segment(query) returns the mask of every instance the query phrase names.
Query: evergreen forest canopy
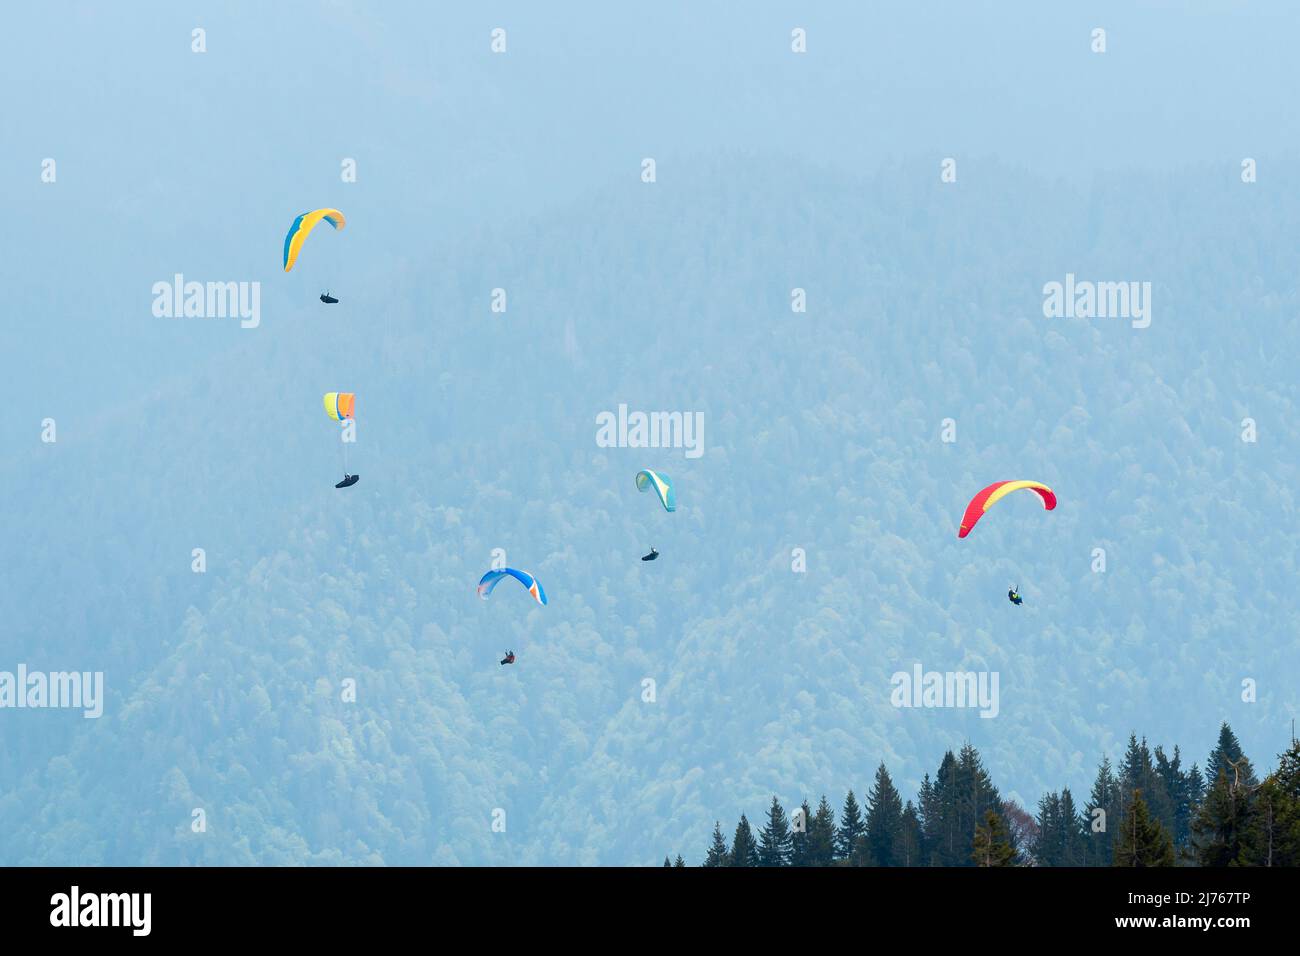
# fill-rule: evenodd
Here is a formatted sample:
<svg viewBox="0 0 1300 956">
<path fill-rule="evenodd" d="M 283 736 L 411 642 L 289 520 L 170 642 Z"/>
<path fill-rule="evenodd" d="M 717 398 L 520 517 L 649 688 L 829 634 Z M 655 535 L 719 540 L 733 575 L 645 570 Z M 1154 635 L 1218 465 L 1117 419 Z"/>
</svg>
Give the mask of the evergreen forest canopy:
<svg viewBox="0 0 1300 956">
<path fill-rule="evenodd" d="M 1089 796 L 1080 801 L 1067 788 L 1041 796 L 1034 814 L 1000 794 L 976 749 L 967 743 L 958 754 L 947 752 L 934 776 L 925 775 L 915 800 L 903 800 L 883 762 L 863 802 L 850 789 L 837 816 L 824 794 L 814 810 L 806 800 L 790 814 L 775 796 L 757 828 L 743 813 L 728 844 L 719 821 L 703 858 L 704 867 L 739 866 L 1037 866 L 1060 867 L 1259 866 L 1300 866 L 1300 743 L 1293 740 L 1275 768 L 1261 780 L 1226 722 L 1202 770 L 1196 763 L 1185 769 L 1178 746 L 1170 755 L 1131 734 L 1122 762 L 1114 768 L 1104 757 Z M 665 857 L 664 866 L 686 866 L 680 853 L 674 862 Z"/>
</svg>

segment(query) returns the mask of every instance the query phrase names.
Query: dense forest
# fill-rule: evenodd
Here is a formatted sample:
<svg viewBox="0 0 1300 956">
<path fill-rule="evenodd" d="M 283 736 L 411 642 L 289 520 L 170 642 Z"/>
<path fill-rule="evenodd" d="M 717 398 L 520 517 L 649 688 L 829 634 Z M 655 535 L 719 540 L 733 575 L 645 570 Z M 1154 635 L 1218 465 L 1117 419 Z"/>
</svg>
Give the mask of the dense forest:
<svg viewBox="0 0 1300 956">
<path fill-rule="evenodd" d="M 960 194 L 942 194 L 911 165 L 843 178 L 762 160 L 699 162 L 659 193 L 604 187 L 594 200 L 522 224 L 499 225 L 464 247 L 379 266 L 336 313 L 308 313 L 276 287 L 260 329 L 147 324 L 159 254 L 133 265 L 130 250 L 102 241 L 114 300 L 139 305 L 96 374 L 81 385 L 36 382 L 17 369 L 3 522 L 22 555 L 0 584 L 3 667 L 105 671 L 105 716 L 9 711 L 0 737 L 0 828 L 4 863 L 658 864 L 661 853 L 707 843 L 715 816 L 734 820 L 774 793 L 818 794 L 882 759 L 907 791 L 918 793 L 931 756 L 968 739 L 998 773 L 1001 793 L 1028 806 L 1063 780 L 1079 795 L 1095 769 L 1084 755 L 1121 751 L 1115 728 L 1142 728 L 1154 741 L 1195 723 L 1227 721 L 1253 750 L 1277 738 L 1294 713 L 1299 394 L 1283 358 L 1296 350 L 1294 262 L 1286 249 L 1300 194 L 1279 185 L 1265 198 L 1209 174 L 1100 183 L 1091 192 L 1060 189 L 992 163 Z M 1067 272 L 1121 276 L 1156 274 L 1169 283 L 1150 329 L 1041 316 L 1042 282 Z M 596 416 L 626 403 L 633 409 L 703 412 L 705 450 L 601 448 Z M 899 709 L 891 704 L 891 674 L 926 669 L 1000 674 L 995 720 L 965 708 Z M 964 541 L 955 536 L 962 507 L 983 484 L 1009 475 L 1048 481 L 1061 504 L 1046 514 L 1036 501 L 1009 500 Z M 357 392 L 361 482 L 344 502 L 322 391 L 345 386 Z M 547 607 L 507 594 L 481 602 L 473 589 L 498 547 L 546 586 Z M 76 342 L 30 342 L 37 324 L 7 327 L 34 364 L 98 369 Z M 675 480 L 679 510 L 671 515 L 636 490 L 635 473 L 656 467 Z M 49 253 L 84 218 L 49 217 Z M 59 442 L 47 446 L 29 423 L 58 418 Z M 812 314 L 790 312 L 790 288 L 808 288 Z M 510 289 L 509 313 L 491 316 L 486 295 Z M 213 414 L 224 395 L 238 394 L 243 415 Z M 1258 443 L 1240 439 L 1238 422 L 1260 421 Z M 941 441 L 942 420 L 957 419 L 958 441 Z M 196 808 L 210 821 L 205 835 L 189 829 Z M 1005 589 L 1017 582 L 1026 601 L 1014 608 Z M 192 549 L 203 548 L 206 572 L 194 573 Z"/>
<path fill-rule="evenodd" d="M 932 778 L 927 773 L 915 798 L 904 800 L 883 762 L 862 802 L 850 788 L 837 817 L 824 794 L 814 811 L 806 800 L 790 814 L 774 795 L 760 828 L 742 814 L 729 844 L 718 821 L 701 865 L 706 867 L 851 866 L 1115 866 L 1119 867 L 1198 866 L 1300 866 L 1300 742 L 1293 740 L 1271 773 L 1260 780 L 1230 727 L 1225 723 L 1202 771 L 1196 762 L 1186 769 L 1177 745 L 1171 755 L 1132 734 L 1122 761 L 1115 767 L 1103 757 L 1089 796 L 1079 801 L 1068 787 L 1042 795 L 1034 812 L 1001 795 L 977 750 L 968 743 L 956 754 L 948 750 Z M 686 866 L 681 854 L 663 866 Z"/>
</svg>

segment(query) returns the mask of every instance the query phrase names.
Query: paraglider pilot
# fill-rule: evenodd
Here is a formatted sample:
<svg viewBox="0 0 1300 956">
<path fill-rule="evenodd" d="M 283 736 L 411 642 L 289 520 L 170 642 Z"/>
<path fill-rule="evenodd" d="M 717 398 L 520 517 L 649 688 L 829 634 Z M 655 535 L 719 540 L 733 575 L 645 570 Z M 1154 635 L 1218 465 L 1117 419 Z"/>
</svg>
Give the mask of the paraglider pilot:
<svg viewBox="0 0 1300 956">
<path fill-rule="evenodd" d="M 1017 588 L 1014 586 L 1008 590 L 1008 599 L 1015 605 L 1020 606 L 1022 603 L 1022 599 L 1018 592 Z"/>
<path fill-rule="evenodd" d="M 515 661 L 515 655 L 512 650 L 508 650 L 505 657 L 500 662 L 501 665 L 513 664 Z"/>
</svg>

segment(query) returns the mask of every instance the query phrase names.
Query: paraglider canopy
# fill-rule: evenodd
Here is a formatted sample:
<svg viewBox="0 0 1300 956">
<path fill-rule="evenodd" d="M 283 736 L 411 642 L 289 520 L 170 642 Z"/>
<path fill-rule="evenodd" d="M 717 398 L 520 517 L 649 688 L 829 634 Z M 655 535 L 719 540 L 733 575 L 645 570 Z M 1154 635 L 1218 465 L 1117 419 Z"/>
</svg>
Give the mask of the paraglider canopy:
<svg viewBox="0 0 1300 956">
<path fill-rule="evenodd" d="M 644 493 L 653 487 L 666 511 L 674 513 L 676 506 L 675 490 L 669 477 L 660 473 L 648 469 L 637 472 L 636 483 L 639 490 Z"/>
<path fill-rule="evenodd" d="M 328 416 L 332 419 L 341 423 L 354 417 L 356 393 L 338 392 L 324 393 L 323 400 L 323 406 Z"/>
<path fill-rule="evenodd" d="M 490 570 L 483 575 L 477 587 L 477 592 L 482 599 L 486 600 L 501 580 L 506 577 L 512 577 L 518 581 L 526 588 L 528 592 L 540 605 L 545 606 L 548 602 L 546 594 L 540 582 L 529 572 L 517 570 L 512 568 L 505 568 L 498 570 Z"/>
<path fill-rule="evenodd" d="M 344 215 L 338 210 L 331 208 L 322 208 L 297 216 L 285 237 L 283 255 L 284 272 L 291 271 L 307 238 L 321 221 L 328 222 L 335 230 L 341 230 L 345 225 Z"/>
<path fill-rule="evenodd" d="M 1012 492 L 1025 489 L 1034 491 L 1042 498 L 1045 510 L 1051 511 L 1056 507 L 1057 501 L 1055 494 L 1047 485 L 1035 481 L 1020 480 L 996 482 L 981 490 L 969 503 L 961 520 L 958 537 L 963 538 L 967 536 L 982 517 L 993 505 Z"/>
</svg>

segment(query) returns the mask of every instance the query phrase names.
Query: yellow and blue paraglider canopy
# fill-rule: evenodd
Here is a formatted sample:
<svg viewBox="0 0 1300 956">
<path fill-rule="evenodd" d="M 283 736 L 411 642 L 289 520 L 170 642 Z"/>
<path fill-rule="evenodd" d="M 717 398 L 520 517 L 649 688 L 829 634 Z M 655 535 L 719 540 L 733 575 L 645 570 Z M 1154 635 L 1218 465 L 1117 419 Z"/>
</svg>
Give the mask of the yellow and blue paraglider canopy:
<svg viewBox="0 0 1300 956">
<path fill-rule="evenodd" d="M 674 513 L 676 506 L 675 490 L 669 477 L 660 473 L 648 469 L 637 472 L 636 483 L 639 491 L 644 492 L 653 487 L 666 511 Z"/>
<path fill-rule="evenodd" d="M 330 392 L 323 395 L 323 403 L 325 411 L 330 418 L 341 423 L 354 417 L 355 405 L 355 394 L 344 392 Z"/>
<path fill-rule="evenodd" d="M 546 594 L 540 582 L 529 572 L 517 570 L 512 568 L 506 568 L 497 570 L 490 570 L 484 574 L 477 586 L 477 592 L 485 601 L 501 580 L 508 576 L 516 579 L 525 587 L 530 595 L 542 606 L 546 606 L 548 602 Z"/>
<path fill-rule="evenodd" d="M 283 254 L 284 271 L 288 272 L 292 269 L 308 236 L 321 221 L 327 222 L 337 230 L 342 229 L 345 225 L 345 218 L 339 210 L 331 208 L 321 208 L 298 216 L 293 222 L 285 238 Z"/>
</svg>

